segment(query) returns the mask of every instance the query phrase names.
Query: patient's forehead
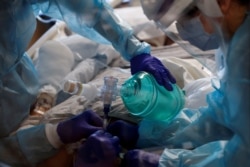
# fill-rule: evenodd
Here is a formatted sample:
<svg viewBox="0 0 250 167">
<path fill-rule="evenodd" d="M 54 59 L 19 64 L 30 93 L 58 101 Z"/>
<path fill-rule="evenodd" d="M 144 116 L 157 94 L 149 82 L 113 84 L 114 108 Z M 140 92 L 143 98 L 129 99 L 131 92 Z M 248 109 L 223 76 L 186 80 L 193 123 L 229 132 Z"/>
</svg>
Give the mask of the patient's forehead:
<svg viewBox="0 0 250 167">
<path fill-rule="evenodd" d="M 54 99 L 50 94 L 46 93 L 41 93 L 39 99 L 44 100 L 46 100 L 46 102 L 53 102 Z"/>
</svg>

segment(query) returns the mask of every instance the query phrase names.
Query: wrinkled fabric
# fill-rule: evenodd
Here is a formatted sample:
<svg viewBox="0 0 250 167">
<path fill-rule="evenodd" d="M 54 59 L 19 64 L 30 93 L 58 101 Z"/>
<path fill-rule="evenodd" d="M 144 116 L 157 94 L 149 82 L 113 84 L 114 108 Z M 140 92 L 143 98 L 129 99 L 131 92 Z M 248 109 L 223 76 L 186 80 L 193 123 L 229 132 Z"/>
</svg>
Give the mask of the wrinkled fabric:
<svg viewBox="0 0 250 167">
<path fill-rule="evenodd" d="M 101 43 L 111 43 L 116 50 L 127 60 L 129 60 L 133 57 L 143 53 L 150 53 L 150 47 L 147 43 L 141 42 L 133 36 L 133 31 L 130 26 L 125 23 L 114 13 L 112 8 L 107 4 L 105 0 L 87 0 L 75 1 L 73 2 L 69 0 L 46 0 L 48 1 L 40 0 L 31 0 L 31 3 L 35 3 L 39 2 L 39 4 L 33 5 L 33 8 L 36 13 L 42 13 L 57 19 L 64 20 L 71 30 L 90 39 L 94 40 Z"/>
<path fill-rule="evenodd" d="M 30 5 L 27 1 L 1 1 L 0 10 L 0 22 L 1 26 L 0 35 L 0 77 L 7 73 L 20 61 L 31 38 L 36 27 L 36 22 L 34 14 L 33 16 L 33 11 Z"/>
<path fill-rule="evenodd" d="M 4 137 L 13 131 L 17 129 L 21 121 L 23 121 L 29 114 L 30 108 L 36 99 L 36 95 L 38 91 L 38 79 L 36 76 L 36 72 L 29 57 L 26 54 L 10 73 L 3 76 L 0 81 L 0 115 L 1 113 L 0 122 L 0 137 Z M 9 123 L 11 120 L 11 124 Z"/>
<path fill-rule="evenodd" d="M 44 133 L 44 142 L 40 142 L 37 138 L 42 137 L 38 132 L 42 132 L 41 127 L 38 127 L 35 133 L 37 133 L 37 137 L 33 137 L 33 142 L 30 142 L 30 138 L 26 136 L 25 132 L 21 132 L 17 135 L 16 133 L 10 136 L 8 135 L 17 129 L 23 121 L 27 118 L 29 114 L 30 108 L 35 101 L 38 90 L 38 79 L 35 70 L 29 57 L 27 55 L 23 56 L 18 64 L 16 64 L 12 71 L 2 77 L 0 81 L 0 145 L 0 160 L 6 163 L 10 163 L 16 166 L 23 164 L 24 166 L 28 166 L 28 161 L 29 157 L 22 153 L 28 153 L 23 150 L 24 145 L 30 147 L 37 148 L 38 142 L 41 150 L 45 144 L 47 140 Z M 34 131 L 30 129 L 30 134 L 34 134 Z M 28 138 L 27 139 L 27 142 L 24 138 Z M 47 142 L 48 146 L 50 144 Z"/>
<path fill-rule="evenodd" d="M 16 134 L 6 137 L 0 139 L 0 155 L 1 153 L 0 161 L 4 162 L 12 167 L 26 167 L 33 166 L 30 164 L 34 164 L 36 163 L 39 156 L 39 160 L 43 160 L 47 159 L 47 157 L 54 155 L 57 151 L 50 145 L 45 134 L 44 129 L 44 125 L 41 125 L 27 129 L 22 130 L 17 132 Z M 34 152 L 39 153 L 39 155 L 37 154 L 29 154 Z M 36 134 L 31 137 L 26 137 L 31 135 L 32 134 Z"/>
<path fill-rule="evenodd" d="M 73 31 L 80 34 L 103 43 L 112 43 L 115 49 L 120 52 L 125 59 L 129 60 L 138 54 L 151 52 L 148 44 L 139 42 L 133 35 L 132 29 L 126 25 L 115 15 L 110 7 L 104 1 L 92 0 L 73 1 L 68 0 L 17 0 L 19 1 L 2 0 L 0 3 L 0 23 L 1 27 L 0 38 L 0 123 L 0 161 L 19 167 L 24 166 L 32 166 L 55 154 L 56 151 L 46 138 L 44 126 L 38 126 L 18 131 L 18 133 L 13 133 L 28 116 L 32 105 L 35 101 L 38 91 L 38 78 L 37 73 L 29 57 L 24 53 L 27 47 L 36 27 L 36 22 L 35 15 L 44 13 L 54 18 L 64 20 Z"/>
<path fill-rule="evenodd" d="M 220 86 L 216 87 L 216 90 L 207 95 L 207 100 L 208 106 L 200 108 L 197 110 L 185 109 L 182 111 L 183 117 L 178 117 L 170 125 L 166 125 L 167 128 L 162 127 L 151 124 L 151 126 L 145 126 L 149 123 L 142 122 L 139 129 L 140 137 L 138 143 L 148 135 L 148 131 L 154 132 L 150 137 L 154 136 L 152 141 L 157 142 L 157 140 L 161 141 L 161 144 L 167 147 L 161 157 L 159 167 L 174 167 L 178 166 L 185 167 L 225 167 L 246 166 L 250 166 L 249 156 L 250 158 L 250 111 L 250 105 L 247 100 L 250 99 L 250 74 L 249 70 L 250 64 L 250 52 L 249 48 L 250 36 L 249 32 L 250 24 L 250 17 L 248 13 L 244 22 L 234 35 L 229 44 L 227 55 L 225 57 L 225 69 L 224 74 L 220 80 Z M 151 143 L 151 145 L 155 145 L 157 143 Z M 146 143 L 149 144 L 148 140 Z"/>
</svg>

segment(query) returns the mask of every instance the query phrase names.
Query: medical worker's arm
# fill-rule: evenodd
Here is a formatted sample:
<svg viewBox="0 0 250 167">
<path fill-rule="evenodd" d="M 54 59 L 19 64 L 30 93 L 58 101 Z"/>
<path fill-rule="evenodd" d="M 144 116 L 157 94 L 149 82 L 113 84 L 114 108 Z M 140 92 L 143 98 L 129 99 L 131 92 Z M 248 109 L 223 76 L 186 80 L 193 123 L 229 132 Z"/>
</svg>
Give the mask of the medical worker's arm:
<svg viewBox="0 0 250 167">
<path fill-rule="evenodd" d="M 238 29 L 228 47 L 228 53 L 225 57 L 227 66 L 225 69 L 225 74 L 221 80 L 220 88 L 208 96 L 209 109 L 208 113 L 214 121 L 228 128 L 233 132 L 233 136 L 226 141 L 220 141 L 219 137 L 215 142 L 205 144 L 192 151 L 182 150 L 184 149 L 176 150 L 166 149 L 161 158 L 162 163 L 166 166 L 171 166 L 170 164 L 177 164 L 172 166 L 188 166 L 221 167 L 250 166 L 250 160 L 249 162 L 250 152 L 250 105 L 248 101 L 250 98 L 250 72 L 245 70 L 249 68 L 250 51 L 248 48 L 248 44 L 250 41 L 250 34 L 248 33 L 250 25 L 250 17 L 248 13 L 245 23 Z"/>
<path fill-rule="evenodd" d="M 64 20 L 67 24 L 69 28 L 75 32 L 84 36 L 88 38 L 93 39 L 99 42 L 107 43 L 111 43 L 116 50 L 119 51 L 123 58 L 131 62 L 131 70 L 132 74 L 141 71 L 146 71 L 152 74 L 156 79 L 159 84 L 165 86 L 168 90 L 172 90 L 171 84 L 176 82 L 174 78 L 170 73 L 159 60 L 155 57 L 150 55 L 151 50 L 149 44 L 139 41 L 133 34 L 132 28 L 128 25 L 114 13 L 113 9 L 103 0 L 99 1 L 95 0 L 82 0 L 78 1 L 62 0 L 31 0 L 32 3 L 38 3 L 38 5 L 34 6 L 35 11 L 39 10 L 48 15 L 54 18 Z"/>
<path fill-rule="evenodd" d="M 183 142 L 183 146 L 197 142 L 200 146 L 192 150 L 184 149 L 183 148 L 177 149 L 165 149 L 161 156 L 159 163 L 159 166 L 166 167 L 191 167 L 195 166 L 212 167 L 224 167 L 245 166 L 249 166 L 249 147 L 249 113 L 246 113 L 247 110 L 245 110 L 241 113 L 238 114 L 238 110 L 233 112 L 237 112 L 231 118 L 226 111 L 232 113 L 231 109 L 219 112 L 217 111 L 220 109 L 221 103 L 220 106 L 216 106 L 217 110 L 209 111 L 213 119 L 223 124 L 229 128 L 233 131 L 234 135 L 226 137 L 223 137 L 223 131 L 219 134 L 214 133 L 213 131 L 218 132 L 217 128 L 221 129 L 221 125 L 216 126 L 212 129 L 208 126 L 209 127 L 204 127 L 204 131 L 211 131 L 212 133 L 215 138 L 207 136 L 199 130 L 198 133 L 189 131 L 189 127 L 187 127 L 188 132 L 183 131 L 184 135 L 176 136 L 177 142 L 180 137 L 180 141 L 184 141 L 188 135 L 191 139 L 186 141 L 188 142 Z M 216 91 L 216 93 L 212 95 L 212 99 L 215 99 L 219 96 Z M 243 108 L 237 107 L 238 108 L 245 109 L 247 105 L 240 102 Z M 202 124 L 201 120 L 200 122 L 196 122 L 198 126 Z M 226 97 L 225 96 L 217 99 L 219 101 Z M 226 98 L 224 102 L 227 103 L 229 99 Z M 204 139 L 200 138 L 202 134 L 204 134 Z M 240 105 L 237 102 L 233 104 Z M 214 100 L 213 103 L 217 103 Z M 199 138 L 201 141 L 199 144 Z M 193 129 L 191 124 L 191 129 Z M 204 142 L 202 145 L 202 140 Z M 244 92 L 238 93 L 240 94 Z M 249 97 L 249 93 L 247 96 Z M 193 135 L 193 137 L 190 136 Z M 208 137 L 208 139 L 205 138 Z"/>
<path fill-rule="evenodd" d="M 228 139 L 232 137 L 232 132 L 227 128 L 215 122 L 211 117 L 204 113 L 197 121 L 191 119 L 197 118 L 195 111 L 188 110 L 183 110 L 177 118 L 176 118 L 170 123 L 162 121 L 142 120 L 138 125 L 129 123 L 121 120 L 116 121 L 108 126 L 107 130 L 112 134 L 118 136 L 123 147 L 128 149 L 135 148 L 145 148 L 159 146 L 165 146 L 173 148 L 195 148 L 205 143 L 216 140 L 221 139 Z M 190 113 L 193 112 L 193 114 Z"/>
<path fill-rule="evenodd" d="M 51 145 L 46 136 L 45 131 L 45 125 L 40 125 L 33 127 L 18 131 L 17 133 L 8 137 L 2 138 L 0 140 L 0 161 L 1 161 L 12 166 L 20 166 L 20 167 L 24 166 L 24 167 L 33 165 L 46 159 L 56 154 L 57 150 Z"/>
<path fill-rule="evenodd" d="M 216 123 L 208 116 L 204 114 L 195 121 L 189 124 L 183 125 L 177 121 L 172 124 L 166 125 L 165 130 L 163 126 L 159 126 L 159 124 L 150 123 L 150 124 L 143 122 L 140 124 L 139 133 L 140 137 L 136 144 L 141 148 L 145 148 L 155 146 L 161 146 L 165 148 L 161 156 L 142 150 L 132 150 L 128 152 L 126 156 L 124 156 L 124 164 L 127 164 L 126 167 L 132 166 L 135 167 L 141 167 L 147 164 L 151 164 L 148 166 L 176 167 L 197 166 L 203 166 L 207 159 L 215 158 L 217 160 L 213 161 L 217 164 L 220 159 L 217 159 L 223 150 L 226 144 L 226 141 L 222 141 L 223 139 L 227 140 L 232 137 L 232 133 L 226 128 Z M 214 167 L 214 163 L 209 166 Z"/>
<path fill-rule="evenodd" d="M 159 166 L 164 167 L 224 167 L 246 166 L 250 166 L 249 156 L 250 158 L 250 105 L 248 101 L 250 98 L 250 72 L 245 70 L 249 68 L 250 50 L 246 49 L 250 41 L 250 34 L 244 32 L 248 32 L 250 25 L 249 18 L 250 20 L 249 14 L 244 24 L 236 33 L 229 46 L 229 53 L 226 57 L 227 66 L 226 69 L 225 74 L 222 78 L 220 88 L 208 95 L 207 102 L 208 100 L 208 108 L 204 111 L 205 115 L 201 117 L 194 123 L 183 130 L 183 136 L 181 133 L 172 138 L 177 140 L 172 141 L 175 145 L 184 141 L 187 141 L 186 146 L 190 143 L 201 145 L 192 150 L 182 149 L 165 149 L 159 161 Z M 221 134 L 217 134 L 218 130 L 224 127 L 229 129 L 232 133 L 231 137 L 224 134 L 225 130 L 221 131 Z M 209 122 L 219 125 L 212 128 L 202 121 L 209 120 Z M 207 132 L 211 132 L 215 135 L 214 137 L 210 136 L 206 142 Z M 200 127 L 204 127 L 203 132 L 196 129 Z M 196 131 L 195 133 L 190 131 L 190 128 Z M 190 137 L 191 140 L 186 140 Z M 204 142 L 199 142 L 200 140 Z"/>
<path fill-rule="evenodd" d="M 86 138 L 94 132 L 102 129 L 103 123 L 102 119 L 94 112 L 90 110 L 86 110 L 80 114 L 61 122 L 58 124 L 51 124 L 32 126 L 34 127 L 19 130 L 14 134 L 13 134 L 8 137 L 0 139 L 0 161 L 11 165 L 18 166 L 29 166 L 34 165 L 46 159 L 51 157 L 56 154 L 59 148 L 65 144 L 73 143 L 79 141 L 84 138 Z"/>
</svg>

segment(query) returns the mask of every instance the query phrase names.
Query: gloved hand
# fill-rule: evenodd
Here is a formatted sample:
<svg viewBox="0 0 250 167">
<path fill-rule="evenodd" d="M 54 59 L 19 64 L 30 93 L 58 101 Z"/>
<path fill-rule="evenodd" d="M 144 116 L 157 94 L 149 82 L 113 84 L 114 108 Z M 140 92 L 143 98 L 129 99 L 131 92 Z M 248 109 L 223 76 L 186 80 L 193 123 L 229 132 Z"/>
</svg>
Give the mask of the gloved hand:
<svg viewBox="0 0 250 167">
<path fill-rule="evenodd" d="M 124 160 L 123 158 L 121 167 L 158 167 L 159 163 L 160 155 L 153 153 L 148 152 L 141 150 L 129 150 L 124 156 Z"/>
<path fill-rule="evenodd" d="M 142 54 L 134 57 L 130 60 L 131 66 L 131 73 L 134 74 L 140 71 L 144 71 L 149 73 L 154 76 L 159 85 L 163 86 L 168 90 L 170 91 L 173 90 L 171 83 L 176 83 L 176 81 L 174 77 L 171 74 L 169 70 L 165 68 L 165 67 L 160 60 L 155 57 L 154 57 L 149 54 Z"/>
<path fill-rule="evenodd" d="M 118 156 L 120 152 L 119 139 L 115 136 L 113 136 L 110 134 L 101 130 L 100 130 L 91 135 L 84 144 L 82 144 L 76 154 L 76 158 L 74 162 L 74 167 L 113 167 L 117 166 L 118 161 L 117 160 Z"/>
<path fill-rule="evenodd" d="M 113 135 L 118 137 L 122 146 L 127 149 L 130 149 L 134 148 L 137 142 L 138 136 L 139 138 L 138 129 L 138 125 L 131 124 L 121 120 L 119 120 L 112 123 L 107 127 L 107 131 Z"/>
<path fill-rule="evenodd" d="M 86 138 L 93 133 L 98 130 L 104 129 L 103 128 L 103 122 L 102 118 L 98 116 L 99 115 L 91 110 L 86 110 L 80 114 L 69 119 L 59 123 L 57 127 L 57 132 L 61 141 L 65 144 L 72 143 L 76 142 L 82 139 L 82 138 Z"/>
</svg>

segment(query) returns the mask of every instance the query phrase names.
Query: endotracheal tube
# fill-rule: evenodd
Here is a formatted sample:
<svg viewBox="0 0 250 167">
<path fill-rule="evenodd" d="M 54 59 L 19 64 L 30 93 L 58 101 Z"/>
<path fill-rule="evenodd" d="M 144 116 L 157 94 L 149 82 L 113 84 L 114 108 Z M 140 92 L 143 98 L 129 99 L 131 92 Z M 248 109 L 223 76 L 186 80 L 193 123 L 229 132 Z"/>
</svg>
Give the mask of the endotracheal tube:
<svg viewBox="0 0 250 167">
<path fill-rule="evenodd" d="M 118 79 L 114 77 L 110 76 L 106 76 L 105 78 L 104 76 L 104 84 L 101 90 L 101 96 L 103 101 L 104 123 L 104 128 L 106 129 L 108 122 L 108 114 L 110 110 L 112 102 L 113 101 L 117 98 L 115 97 L 118 96 L 118 90 L 117 85 Z"/>
</svg>

